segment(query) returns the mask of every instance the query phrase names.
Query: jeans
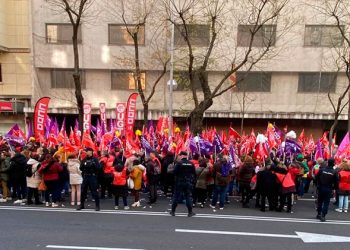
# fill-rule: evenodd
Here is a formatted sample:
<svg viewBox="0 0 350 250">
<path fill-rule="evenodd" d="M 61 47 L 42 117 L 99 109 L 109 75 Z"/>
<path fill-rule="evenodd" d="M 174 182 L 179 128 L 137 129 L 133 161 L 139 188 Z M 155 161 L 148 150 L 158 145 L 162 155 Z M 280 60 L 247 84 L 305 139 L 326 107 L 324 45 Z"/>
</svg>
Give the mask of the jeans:
<svg viewBox="0 0 350 250">
<path fill-rule="evenodd" d="M 250 197 L 251 189 L 250 185 L 245 184 L 241 185 L 243 184 L 240 185 L 240 190 L 241 192 L 243 205 L 247 205 L 249 202 Z"/>
<path fill-rule="evenodd" d="M 339 209 L 342 209 L 347 210 L 348 208 L 348 202 L 349 204 L 348 196 L 340 195 L 339 196 Z"/>
<path fill-rule="evenodd" d="M 157 184 L 150 184 L 149 187 L 150 192 L 149 195 L 149 204 L 151 204 L 156 203 L 157 199 Z"/>
<path fill-rule="evenodd" d="M 187 208 L 189 213 L 193 212 L 192 211 L 192 198 L 191 200 L 192 192 L 192 185 L 188 183 L 177 183 L 175 186 L 175 191 L 173 196 L 172 207 L 172 212 L 175 212 L 177 205 L 181 199 L 181 198 L 183 194 L 184 200 L 185 198 Z"/>
<path fill-rule="evenodd" d="M 52 196 L 52 202 L 55 203 L 59 201 L 60 199 L 60 195 L 61 189 L 60 191 L 61 184 L 60 186 L 60 181 L 56 180 L 57 181 L 45 181 L 45 185 L 47 186 L 47 190 L 45 192 L 45 202 L 50 202 L 50 193 Z"/>
<path fill-rule="evenodd" d="M 40 201 L 39 197 L 38 190 L 37 188 L 28 188 L 28 190 L 27 195 L 28 193 L 27 200 L 28 204 L 31 204 L 32 202 L 32 198 L 34 194 L 35 203 L 38 204 Z"/>
<path fill-rule="evenodd" d="M 127 205 L 127 196 L 123 196 L 122 198 L 124 207 L 128 206 Z M 121 196 L 115 196 L 115 206 L 119 206 L 119 197 Z"/>
<path fill-rule="evenodd" d="M 224 204 L 228 186 L 222 186 L 216 185 L 214 189 L 213 197 L 211 205 L 213 206 L 217 205 L 216 204 L 219 197 L 219 207 L 222 208 L 224 207 Z"/>
<path fill-rule="evenodd" d="M 282 211 L 284 206 L 286 203 L 287 200 L 287 211 L 290 212 L 292 208 L 292 193 L 285 193 L 280 195 L 280 200 L 279 211 Z"/>
<path fill-rule="evenodd" d="M 327 214 L 330 201 L 330 200 L 332 196 L 332 190 L 328 188 L 324 188 L 322 187 L 318 189 L 318 193 L 317 208 L 318 215 L 320 215 L 324 216 Z"/>
</svg>

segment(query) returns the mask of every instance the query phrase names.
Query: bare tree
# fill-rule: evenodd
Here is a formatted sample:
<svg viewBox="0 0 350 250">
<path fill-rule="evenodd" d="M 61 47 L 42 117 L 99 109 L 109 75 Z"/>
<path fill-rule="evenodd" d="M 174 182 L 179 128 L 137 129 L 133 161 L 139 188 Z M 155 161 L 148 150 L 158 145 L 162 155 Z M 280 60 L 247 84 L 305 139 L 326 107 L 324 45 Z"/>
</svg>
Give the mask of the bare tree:
<svg viewBox="0 0 350 250">
<path fill-rule="evenodd" d="M 289 0 L 281 0 L 281 1 L 269 0 L 233 1 L 232 3 L 222 0 L 163 0 L 169 16 L 170 21 L 174 23 L 177 30 L 186 45 L 187 62 L 186 69 L 189 78 L 194 107 L 189 116 L 192 133 L 199 133 L 202 129 L 202 123 L 205 111 L 209 109 L 213 104 L 214 99 L 226 92 L 235 86 L 235 84 L 227 84 L 227 79 L 234 73 L 238 71 L 244 71 L 248 72 L 271 53 L 273 47 L 276 39 L 276 32 L 267 34 L 262 31 L 266 25 L 276 25 L 277 21 Z M 224 49 L 221 53 L 226 53 L 225 60 L 229 62 L 226 70 L 222 77 L 214 84 L 210 84 L 207 77 L 208 73 L 212 68 L 212 64 L 220 57 L 220 50 L 219 44 L 223 38 L 225 28 L 227 31 L 227 26 L 237 22 L 245 25 L 249 28 L 245 32 L 249 34 L 245 45 L 235 50 L 240 52 L 231 54 Z M 206 45 L 198 49 L 194 43 L 195 37 L 195 32 L 190 28 L 192 24 L 209 24 L 210 28 L 210 36 Z M 264 40 L 262 45 L 256 46 L 255 44 L 258 39 Z M 200 89 L 197 88 L 199 83 Z M 234 40 L 232 44 L 234 47 Z"/>
<path fill-rule="evenodd" d="M 65 13 L 68 17 L 73 29 L 72 40 L 73 51 L 74 59 L 74 71 L 73 75 L 75 90 L 75 95 L 78 112 L 79 127 L 80 131 L 83 131 L 83 110 L 84 98 L 82 94 L 81 77 L 81 73 L 79 61 L 78 36 L 79 31 L 87 10 L 90 8 L 94 0 L 46 0 L 53 8 L 56 11 Z"/>
<path fill-rule="evenodd" d="M 120 20 L 130 37 L 132 38 L 134 51 L 134 55 L 129 58 L 124 58 L 123 61 L 126 62 L 130 61 L 134 72 L 133 76 L 136 84 L 136 88 L 140 96 L 143 105 L 144 117 L 143 122 L 146 127 L 148 120 L 149 105 L 161 80 L 167 71 L 167 65 L 169 61 L 168 56 L 165 49 L 160 47 L 157 43 L 158 41 L 155 35 L 164 32 L 163 25 L 164 24 L 163 20 L 159 20 L 157 24 L 161 27 L 155 33 L 151 39 L 147 39 L 144 37 L 145 33 L 145 27 L 149 28 L 156 25 L 154 23 L 154 15 L 156 14 L 157 4 L 157 0 L 143 0 L 135 2 L 131 1 L 120 0 L 118 1 L 108 1 L 107 8 L 110 14 Z M 159 66 L 162 67 L 158 75 L 152 83 L 147 83 L 151 88 L 150 92 L 143 89 L 142 78 L 142 62 Z M 146 41 L 153 58 L 148 58 L 140 55 L 140 40 L 145 44 Z"/>
<path fill-rule="evenodd" d="M 349 1 L 343 0 L 326 0 L 321 3 L 316 3 L 308 4 L 318 10 L 319 14 L 323 15 L 333 23 L 337 28 L 339 34 L 334 34 L 334 38 L 340 38 L 340 40 L 335 40 L 333 47 L 332 45 L 333 57 L 333 63 L 337 69 L 338 73 L 345 73 L 347 81 L 343 89 L 341 89 L 337 96 L 336 101 L 331 98 L 331 94 L 328 92 L 328 98 L 332 106 L 334 113 L 334 118 L 329 135 L 330 148 L 333 141 L 333 135 L 339 121 L 339 117 L 347 105 L 348 109 L 348 117 L 350 117 L 350 78 L 350 37 L 349 33 L 350 19 L 350 8 Z M 350 122 L 348 118 L 347 130 L 350 131 Z"/>
</svg>

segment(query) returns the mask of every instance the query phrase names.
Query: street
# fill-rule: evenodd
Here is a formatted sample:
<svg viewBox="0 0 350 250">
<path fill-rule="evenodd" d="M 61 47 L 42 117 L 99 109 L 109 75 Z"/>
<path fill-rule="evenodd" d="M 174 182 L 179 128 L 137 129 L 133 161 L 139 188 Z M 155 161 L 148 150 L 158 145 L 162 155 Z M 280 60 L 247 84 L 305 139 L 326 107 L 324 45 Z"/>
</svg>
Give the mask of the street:
<svg viewBox="0 0 350 250">
<path fill-rule="evenodd" d="M 88 210 L 76 211 L 73 207 L 55 208 L 4 205 L 0 206 L 1 222 L 1 249 L 102 249 L 106 250 L 119 249 L 282 249 L 329 249 L 330 247 L 338 249 L 349 249 L 350 235 L 349 229 L 350 223 L 348 214 L 335 212 L 332 204 L 326 223 L 322 223 L 314 219 L 315 213 L 312 199 L 299 200 L 295 206 L 293 214 L 270 212 L 263 213 L 253 208 L 247 209 L 241 208 L 237 198 L 231 198 L 231 204 L 226 205 L 223 211 L 206 208 L 195 208 L 196 216 L 191 218 L 187 217 L 185 206 L 180 203 L 175 218 L 168 215 L 169 199 L 160 196 L 159 202 L 151 209 L 147 207 L 135 208 L 129 211 L 119 210 L 113 210 L 113 200 L 104 200 L 99 212 L 94 211 L 92 202 Z M 339 236 L 344 236 L 347 238 L 332 237 L 328 235 Z"/>
</svg>

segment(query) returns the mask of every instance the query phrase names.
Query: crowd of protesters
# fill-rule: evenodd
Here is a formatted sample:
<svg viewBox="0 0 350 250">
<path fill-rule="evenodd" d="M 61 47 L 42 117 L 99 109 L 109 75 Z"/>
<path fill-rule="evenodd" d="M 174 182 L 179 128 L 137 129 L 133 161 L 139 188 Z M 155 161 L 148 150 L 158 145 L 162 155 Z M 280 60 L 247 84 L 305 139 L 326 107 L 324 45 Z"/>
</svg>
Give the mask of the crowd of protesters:
<svg viewBox="0 0 350 250">
<path fill-rule="evenodd" d="M 124 210 L 130 209 L 127 198 L 129 194 L 133 196 L 131 207 L 141 207 L 140 192 L 149 192 L 148 206 L 152 207 L 157 201 L 160 190 L 167 196 L 173 197 L 171 210 L 170 214 L 174 216 L 178 202 L 185 201 L 188 211 L 188 215 L 193 216 L 193 207 L 203 208 L 208 207 L 221 210 L 230 203 L 229 196 L 240 195 L 242 208 L 256 207 L 264 213 L 267 209 L 271 211 L 293 213 L 293 206 L 299 197 L 303 197 L 304 192 L 309 192 L 311 182 L 316 188 L 314 194 L 316 201 L 317 218 L 324 222 L 332 196 L 336 199 L 338 207 L 335 211 L 347 213 L 348 209 L 348 197 L 350 193 L 350 164 L 345 160 L 336 166 L 333 158 L 326 160 L 319 159 L 314 161 L 300 154 L 292 160 L 282 162 L 272 154 L 263 161 L 258 162 L 249 155 L 242 156 L 235 168 L 230 167 L 228 156 L 224 154 L 213 156 L 204 157 L 181 152 L 176 156 L 172 151 L 161 154 L 152 151 L 146 158 L 144 153 L 136 152 L 126 158 L 122 149 L 117 147 L 109 151 L 95 152 L 90 148 L 75 154 L 62 152 L 57 148 L 48 148 L 42 147 L 34 142 L 30 142 L 26 146 L 15 149 L 4 147 L 1 152 L 0 166 L 1 196 L 0 202 L 11 202 L 23 205 L 39 205 L 55 207 L 64 206 L 66 197 L 62 194 L 70 192 L 70 204 L 80 210 L 85 208 L 85 203 L 89 189 L 95 204 L 95 209 L 100 211 L 100 199 L 115 198 L 114 209 L 120 209 L 119 201 L 121 197 Z"/>
</svg>

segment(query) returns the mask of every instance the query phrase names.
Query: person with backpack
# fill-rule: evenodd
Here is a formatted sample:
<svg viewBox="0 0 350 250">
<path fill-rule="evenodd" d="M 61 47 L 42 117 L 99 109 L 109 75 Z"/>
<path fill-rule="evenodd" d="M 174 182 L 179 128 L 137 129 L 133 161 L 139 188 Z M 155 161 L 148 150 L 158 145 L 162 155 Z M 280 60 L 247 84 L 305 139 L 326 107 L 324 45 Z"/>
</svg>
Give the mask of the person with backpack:
<svg viewBox="0 0 350 250">
<path fill-rule="evenodd" d="M 13 198 L 17 198 L 18 199 L 14 201 L 14 204 L 25 204 L 26 200 L 27 190 L 26 178 L 27 162 L 28 161 L 25 155 L 24 156 L 24 151 L 20 153 L 21 152 L 16 153 L 12 151 L 11 153 L 10 168 L 10 177 L 13 189 Z"/>
<path fill-rule="evenodd" d="M 215 186 L 211 204 L 209 206 L 214 209 L 215 209 L 218 199 L 219 197 L 219 209 L 222 210 L 224 209 L 225 198 L 226 196 L 228 185 L 230 181 L 230 169 L 231 171 L 230 165 L 227 160 L 226 158 L 220 158 L 214 165 L 214 182 Z"/>
<path fill-rule="evenodd" d="M 129 174 L 129 172 L 128 167 L 124 166 L 123 165 L 119 163 L 119 164 L 115 166 L 115 170 L 113 173 L 113 180 L 112 185 L 113 191 L 115 198 L 115 205 L 114 209 L 118 210 L 119 208 L 119 198 L 122 197 L 124 208 L 124 210 L 128 210 L 130 209 L 127 203 L 128 190 L 127 181 Z"/>
<path fill-rule="evenodd" d="M 350 164 L 347 162 L 343 162 L 340 167 L 341 169 L 338 174 L 339 183 L 338 186 L 338 191 L 339 197 L 338 208 L 334 211 L 347 213 L 348 211 L 348 206 L 349 200 L 348 198 L 350 194 Z"/>
<path fill-rule="evenodd" d="M 130 174 L 130 176 L 132 179 L 134 183 L 134 186 L 132 190 L 132 193 L 135 198 L 135 200 L 133 204 L 130 206 L 135 207 L 139 207 L 141 206 L 140 201 L 140 191 L 142 187 L 142 182 L 143 174 L 146 168 L 141 164 L 139 160 L 134 160 L 132 170 Z"/>
<path fill-rule="evenodd" d="M 175 216 L 176 207 L 182 196 L 186 202 L 186 206 L 188 210 L 188 217 L 191 217 L 195 215 L 192 210 L 192 202 L 191 197 L 193 189 L 193 186 L 195 182 L 196 174 L 194 165 L 187 159 L 187 152 L 183 151 L 179 153 L 179 161 L 177 161 L 174 171 L 175 181 L 175 187 L 171 210 L 170 215 Z"/>
<path fill-rule="evenodd" d="M 39 196 L 38 187 L 43 177 L 39 174 L 38 170 L 40 169 L 40 162 L 33 158 L 30 158 L 27 163 L 28 165 L 26 174 L 26 178 L 28 190 L 27 195 L 27 205 L 32 205 L 33 203 L 32 198 L 34 194 L 34 204 L 37 205 L 41 205 L 43 204 L 40 200 Z"/>
<path fill-rule="evenodd" d="M 149 188 L 149 201 L 148 203 L 150 207 L 157 201 L 157 186 L 159 182 L 159 179 L 161 171 L 161 165 L 159 160 L 156 156 L 154 151 L 150 153 L 150 157 L 146 162 L 147 177 Z"/>
</svg>

